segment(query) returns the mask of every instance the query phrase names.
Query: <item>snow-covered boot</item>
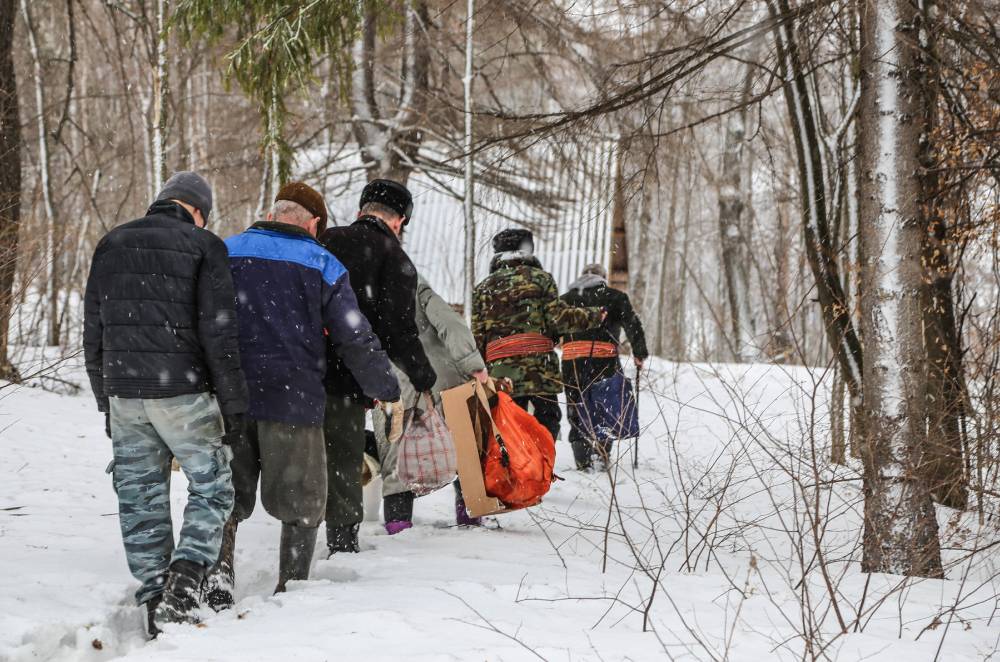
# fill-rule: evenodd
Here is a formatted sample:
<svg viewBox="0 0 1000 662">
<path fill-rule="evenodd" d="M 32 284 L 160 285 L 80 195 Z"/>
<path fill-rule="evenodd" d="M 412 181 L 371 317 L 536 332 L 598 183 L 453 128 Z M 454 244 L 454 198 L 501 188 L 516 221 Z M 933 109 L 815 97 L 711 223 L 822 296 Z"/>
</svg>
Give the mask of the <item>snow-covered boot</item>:
<svg viewBox="0 0 1000 662">
<path fill-rule="evenodd" d="M 456 523 L 459 526 L 481 526 L 482 522 L 481 517 L 472 517 L 468 512 L 463 496 L 458 494 L 455 501 Z"/>
<path fill-rule="evenodd" d="M 197 613 L 202 582 L 204 578 L 205 568 L 197 563 L 187 560 L 177 560 L 171 564 L 162 600 L 155 610 L 154 615 L 155 626 L 161 627 L 166 623 L 185 623 L 196 624 L 200 620 Z"/>
<path fill-rule="evenodd" d="M 216 612 L 231 608 L 234 604 L 233 594 L 235 581 L 234 566 L 234 554 L 236 533 L 238 522 L 234 514 L 227 522 L 224 528 L 219 560 L 206 576 L 202 588 L 203 601 Z"/>
<path fill-rule="evenodd" d="M 453 484 L 455 492 L 455 501 L 456 523 L 459 526 L 481 526 L 482 523 L 481 518 L 470 516 L 465 503 L 460 481 L 456 478 Z"/>
<path fill-rule="evenodd" d="M 385 522 L 384 528 L 389 535 L 395 535 L 405 530 L 412 528 L 412 521 L 406 520 L 393 520 Z"/>
<path fill-rule="evenodd" d="M 161 601 L 162 596 L 157 596 L 145 602 L 146 614 L 147 633 L 151 639 L 155 639 L 160 632 L 159 628 L 156 626 L 154 618 L 155 612 Z"/>
<path fill-rule="evenodd" d="M 359 553 L 360 549 L 358 541 L 358 532 L 360 527 L 360 523 L 356 523 L 351 525 L 339 526 L 327 526 L 327 545 L 329 553 L 329 557 L 336 553 Z"/>
<path fill-rule="evenodd" d="M 285 593 L 287 581 L 308 579 L 309 575 L 317 538 L 318 527 L 306 527 L 282 522 L 279 556 L 279 578 L 274 593 Z"/>
</svg>

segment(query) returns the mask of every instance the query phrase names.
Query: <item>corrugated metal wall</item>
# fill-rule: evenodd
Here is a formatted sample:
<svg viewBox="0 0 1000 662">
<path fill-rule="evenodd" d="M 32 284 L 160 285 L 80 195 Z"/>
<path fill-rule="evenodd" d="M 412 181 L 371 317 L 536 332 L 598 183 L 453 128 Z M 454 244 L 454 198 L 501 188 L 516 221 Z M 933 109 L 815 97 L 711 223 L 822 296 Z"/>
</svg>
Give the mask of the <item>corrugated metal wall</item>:
<svg viewBox="0 0 1000 662">
<path fill-rule="evenodd" d="M 536 190 L 541 186 L 546 192 L 563 201 L 555 212 L 542 211 L 513 196 L 480 185 L 476 188 L 477 281 L 485 278 L 492 253 L 490 240 L 496 232 L 509 227 L 525 226 L 535 231 L 536 254 L 544 267 L 553 273 L 560 291 L 564 292 L 586 264 L 598 262 L 610 267 L 616 164 L 616 140 L 601 137 L 587 142 L 584 150 L 574 147 L 569 155 L 564 149 L 542 148 L 534 149 L 532 170 L 540 173 L 541 182 L 520 182 L 524 187 Z M 461 303 L 463 289 L 464 214 L 462 198 L 464 187 L 461 177 L 414 173 L 408 184 L 414 196 L 414 214 L 404 237 L 404 246 L 420 272 L 448 302 Z M 328 200 L 336 224 L 350 223 L 356 215 L 358 197 L 365 183 L 364 172 L 356 172 L 325 177 Z M 338 170 L 349 170 L 348 163 L 337 162 Z"/>
</svg>

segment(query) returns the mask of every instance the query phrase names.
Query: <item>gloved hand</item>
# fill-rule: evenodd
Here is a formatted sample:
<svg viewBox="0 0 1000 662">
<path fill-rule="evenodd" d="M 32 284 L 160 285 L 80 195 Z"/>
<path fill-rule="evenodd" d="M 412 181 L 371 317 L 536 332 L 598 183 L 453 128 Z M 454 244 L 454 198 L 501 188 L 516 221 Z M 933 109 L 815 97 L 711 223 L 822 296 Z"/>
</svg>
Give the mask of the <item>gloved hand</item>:
<svg viewBox="0 0 1000 662">
<path fill-rule="evenodd" d="M 246 426 L 244 413 L 223 415 L 224 427 L 224 434 L 221 440 L 224 445 L 231 446 L 243 436 Z"/>
<path fill-rule="evenodd" d="M 396 443 L 402 436 L 405 410 L 401 401 L 397 400 L 390 402 L 379 402 L 379 405 L 383 410 L 387 418 L 390 422 L 387 438 L 390 443 Z"/>
<path fill-rule="evenodd" d="M 110 439 L 112 438 L 110 418 L 110 413 L 105 411 L 105 430 L 106 436 Z"/>
</svg>

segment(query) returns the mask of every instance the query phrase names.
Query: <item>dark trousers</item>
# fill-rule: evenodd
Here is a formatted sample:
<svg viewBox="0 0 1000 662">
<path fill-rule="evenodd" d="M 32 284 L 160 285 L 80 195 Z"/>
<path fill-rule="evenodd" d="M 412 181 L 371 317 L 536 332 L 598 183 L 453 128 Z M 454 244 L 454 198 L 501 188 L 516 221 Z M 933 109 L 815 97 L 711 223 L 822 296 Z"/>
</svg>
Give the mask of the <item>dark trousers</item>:
<svg viewBox="0 0 1000 662">
<path fill-rule="evenodd" d="M 267 421 L 248 420 L 246 434 L 232 445 L 233 457 L 231 464 L 235 494 L 234 514 L 239 522 L 249 518 L 255 507 L 259 477 L 262 503 L 268 513 L 283 522 L 311 528 L 321 524 L 325 509 L 327 482 L 323 430 L 318 426 L 305 426 Z"/>
<path fill-rule="evenodd" d="M 514 402 L 524 409 L 532 413 L 535 417 L 552 435 L 554 440 L 558 439 L 562 415 L 558 402 L 556 393 L 551 395 L 528 395 L 513 397 Z M 533 409 L 528 409 L 530 404 Z"/>
<path fill-rule="evenodd" d="M 597 454 L 606 458 L 610 452 L 613 442 L 609 441 L 597 444 L 581 420 L 578 406 L 582 399 L 582 394 L 579 389 L 567 384 L 565 391 L 567 402 L 567 416 L 570 427 L 569 439 L 573 452 L 575 461 L 578 469 L 589 468 L 592 464 L 593 455 Z"/>
<path fill-rule="evenodd" d="M 363 496 L 361 480 L 363 458 L 365 447 L 365 408 L 350 398 L 327 396 L 324 429 L 326 452 L 327 482 L 326 521 L 328 529 L 350 526 L 361 522 L 363 518 Z"/>
<path fill-rule="evenodd" d="M 415 496 L 412 491 L 408 491 L 393 494 L 383 497 L 383 517 L 385 522 L 396 521 L 412 521 L 413 517 L 413 507 Z M 460 481 L 457 477 L 453 482 L 455 492 L 456 500 L 462 500 L 462 493 Z"/>
</svg>

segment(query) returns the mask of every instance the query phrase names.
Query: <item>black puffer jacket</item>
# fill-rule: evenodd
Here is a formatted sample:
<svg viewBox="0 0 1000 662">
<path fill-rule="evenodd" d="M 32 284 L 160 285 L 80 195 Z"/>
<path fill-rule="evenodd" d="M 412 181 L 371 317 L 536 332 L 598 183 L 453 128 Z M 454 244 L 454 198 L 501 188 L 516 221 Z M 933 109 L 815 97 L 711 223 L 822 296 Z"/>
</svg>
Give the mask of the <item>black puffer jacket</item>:
<svg viewBox="0 0 1000 662">
<path fill-rule="evenodd" d="M 436 380 L 436 375 L 424 352 L 415 319 L 417 271 L 395 236 L 381 220 L 373 216 L 364 216 L 349 226 L 331 228 L 320 237 L 320 241 L 346 268 L 361 311 L 369 321 L 390 359 L 407 377 L 418 392 L 430 391 Z M 328 348 L 328 366 L 325 384 L 328 394 L 350 397 L 360 402 L 368 402 L 350 372 L 332 349 Z"/>
<path fill-rule="evenodd" d="M 569 290 L 561 298 L 570 305 L 580 307 L 603 307 L 607 312 L 607 317 L 601 326 L 579 333 L 563 336 L 562 342 L 585 341 L 608 342 L 618 345 L 623 329 L 632 348 L 633 356 L 643 360 L 649 356 L 642 325 L 634 310 L 629 298 L 624 292 L 607 286 L 603 281 L 599 282 L 595 279 L 593 286 Z M 582 358 L 562 363 L 563 381 L 571 385 L 587 385 L 609 377 L 620 368 L 619 358 Z"/>
<path fill-rule="evenodd" d="M 109 411 L 109 396 L 128 398 L 163 398 L 192 393 L 214 391 L 223 414 L 243 413 L 247 408 L 247 387 L 240 365 L 233 285 L 225 243 L 213 234 L 195 226 L 192 216 L 175 202 L 154 202 L 144 218 L 116 227 L 100 241 L 95 251 L 85 294 L 84 344 L 87 370 L 100 411 Z"/>
</svg>

